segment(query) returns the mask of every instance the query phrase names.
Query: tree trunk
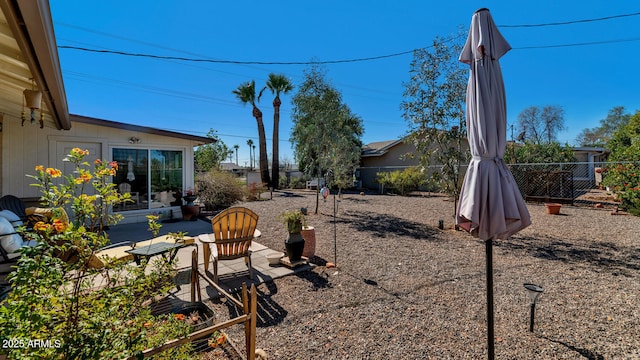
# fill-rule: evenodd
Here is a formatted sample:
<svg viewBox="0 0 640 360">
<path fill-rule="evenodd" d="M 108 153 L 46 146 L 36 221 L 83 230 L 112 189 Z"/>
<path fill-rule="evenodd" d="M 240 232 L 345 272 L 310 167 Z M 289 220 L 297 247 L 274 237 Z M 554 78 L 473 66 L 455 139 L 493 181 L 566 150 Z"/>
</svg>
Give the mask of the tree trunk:
<svg viewBox="0 0 640 360">
<path fill-rule="evenodd" d="M 279 188 L 279 127 L 280 109 L 281 101 L 277 95 L 273 102 L 274 112 L 274 123 L 272 149 L 272 184 L 273 188 Z"/>
<path fill-rule="evenodd" d="M 253 111 L 253 115 L 256 119 L 258 127 L 260 159 L 259 158 L 259 163 L 261 178 L 262 183 L 267 184 L 267 186 L 271 186 L 270 176 L 269 175 L 267 154 L 266 139 L 264 125 L 262 119 L 262 112 L 258 108 L 254 106 Z"/>
</svg>

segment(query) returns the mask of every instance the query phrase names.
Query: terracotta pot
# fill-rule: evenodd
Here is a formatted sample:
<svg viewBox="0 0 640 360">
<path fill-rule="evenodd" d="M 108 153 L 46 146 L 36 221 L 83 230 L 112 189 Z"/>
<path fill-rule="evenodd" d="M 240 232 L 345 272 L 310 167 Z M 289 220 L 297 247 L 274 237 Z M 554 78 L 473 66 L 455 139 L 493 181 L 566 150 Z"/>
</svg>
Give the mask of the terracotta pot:
<svg viewBox="0 0 640 360">
<path fill-rule="evenodd" d="M 560 213 L 560 209 L 562 205 L 557 203 L 546 203 L 545 205 L 547 214 L 551 214 L 556 215 Z"/>
<path fill-rule="evenodd" d="M 301 233 L 305 241 L 304 248 L 302 256 L 309 258 L 313 257 L 315 254 L 316 244 L 316 240 L 315 231 L 314 227 L 306 226 L 302 229 Z"/>
</svg>

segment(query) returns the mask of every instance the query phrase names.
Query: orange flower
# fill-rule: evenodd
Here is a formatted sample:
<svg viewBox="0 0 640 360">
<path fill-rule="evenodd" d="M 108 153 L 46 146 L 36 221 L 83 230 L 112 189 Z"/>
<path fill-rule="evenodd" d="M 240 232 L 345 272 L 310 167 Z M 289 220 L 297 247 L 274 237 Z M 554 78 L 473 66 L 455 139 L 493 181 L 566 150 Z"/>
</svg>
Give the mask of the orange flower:
<svg viewBox="0 0 640 360">
<path fill-rule="evenodd" d="M 212 334 L 212 339 L 211 337 L 208 341 L 208 346 L 213 347 L 211 348 L 216 348 L 221 345 L 225 343 L 226 339 L 225 335 L 222 333 L 217 331 Z"/>
<path fill-rule="evenodd" d="M 58 232 L 62 232 L 66 229 L 67 225 L 66 223 L 59 219 L 54 219 L 53 222 L 53 228 Z"/>
<path fill-rule="evenodd" d="M 37 165 L 35 168 L 36 171 L 44 171 L 44 167 L 41 165 Z"/>
<path fill-rule="evenodd" d="M 46 168 L 46 173 L 52 177 L 53 178 L 61 177 L 62 173 L 59 169 L 51 168 Z"/>
<path fill-rule="evenodd" d="M 92 177 L 91 174 L 87 173 L 83 173 L 80 177 L 81 180 L 86 183 L 90 181 Z"/>
<path fill-rule="evenodd" d="M 89 151 L 87 150 L 83 150 L 79 148 L 76 147 L 71 150 L 71 154 L 76 156 L 80 156 L 89 155 Z"/>
<path fill-rule="evenodd" d="M 40 221 L 35 224 L 34 225 L 34 230 L 39 231 L 46 231 L 49 229 L 49 225 L 41 221 Z"/>
<path fill-rule="evenodd" d="M 174 317 L 175 319 L 180 321 L 185 319 L 185 315 L 183 314 L 174 314 Z"/>
<path fill-rule="evenodd" d="M 109 166 L 116 170 L 118 169 L 118 163 L 115 161 L 111 161 L 110 163 L 109 161 Z"/>
<path fill-rule="evenodd" d="M 98 165 L 102 164 L 102 163 L 101 159 L 96 159 L 94 162 L 95 165 Z"/>
<path fill-rule="evenodd" d="M 143 323 L 143 325 L 146 329 L 147 328 L 151 327 L 152 323 L 151 321 L 145 321 L 147 322 Z"/>
</svg>

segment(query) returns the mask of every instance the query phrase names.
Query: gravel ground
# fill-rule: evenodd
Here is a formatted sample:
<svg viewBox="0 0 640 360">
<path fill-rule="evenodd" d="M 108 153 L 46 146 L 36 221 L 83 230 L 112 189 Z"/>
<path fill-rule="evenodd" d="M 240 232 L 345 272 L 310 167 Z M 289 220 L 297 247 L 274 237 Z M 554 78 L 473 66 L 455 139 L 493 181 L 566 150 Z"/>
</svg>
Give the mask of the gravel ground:
<svg viewBox="0 0 640 360">
<path fill-rule="evenodd" d="M 438 196 L 409 197 L 347 194 L 337 204 L 337 222 L 333 222 L 333 195 L 325 202 L 320 198 L 319 213 L 314 215 L 315 193 L 301 192 L 291 193 L 273 192 L 273 199 L 240 204 L 259 213 L 260 242 L 274 249 L 283 249 L 286 232 L 276 215 L 284 209 L 308 208 L 307 224 L 316 228 L 317 245 L 314 270 L 259 285 L 257 347 L 265 350 L 270 359 L 477 359 L 486 358 L 486 290 L 484 242 L 453 228 L 453 202 Z M 547 215 L 543 204 L 529 204 L 533 225 L 508 239 L 494 242 L 495 353 L 497 359 L 640 359 L 640 218 L 613 214 L 609 210 L 563 206 L 560 215 Z M 529 332 L 529 299 L 523 286 L 526 282 L 545 287 L 536 307 L 535 332 Z M 244 335 L 242 326 L 233 326 L 227 334 L 243 351 Z M 222 302 L 213 305 L 221 320 L 235 314 Z M 325 268 L 326 262 L 334 262 L 334 225 L 336 230 L 337 268 Z M 438 230 L 438 219 L 444 220 L 445 230 Z"/>
</svg>

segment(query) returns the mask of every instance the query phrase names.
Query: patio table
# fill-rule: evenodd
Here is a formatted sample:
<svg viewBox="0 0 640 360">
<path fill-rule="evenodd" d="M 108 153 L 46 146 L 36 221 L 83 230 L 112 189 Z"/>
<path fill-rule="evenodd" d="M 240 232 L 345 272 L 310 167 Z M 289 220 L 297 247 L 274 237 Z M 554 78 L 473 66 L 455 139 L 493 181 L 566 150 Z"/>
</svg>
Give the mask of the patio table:
<svg viewBox="0 0 640 360">
<path fill-rule="evenodd" d="M 127 253 L 132 254 L 137 265 L 140 265 L 143 258 L 150 258 L 157 255 L 169 256 L 169 261 L 173 260 L 177 254 L 179 249 L 188 246 L 192 246 L 195 244 L 187 244 L 180 242 L 173 243 L 169 242 L 159 242 L 140 247 L 136 247 L 130 250 L 126 250 Z"/>
</svg>

